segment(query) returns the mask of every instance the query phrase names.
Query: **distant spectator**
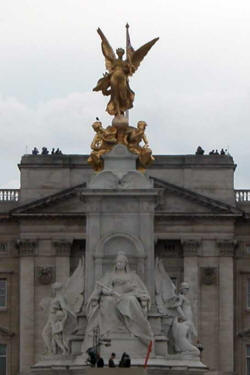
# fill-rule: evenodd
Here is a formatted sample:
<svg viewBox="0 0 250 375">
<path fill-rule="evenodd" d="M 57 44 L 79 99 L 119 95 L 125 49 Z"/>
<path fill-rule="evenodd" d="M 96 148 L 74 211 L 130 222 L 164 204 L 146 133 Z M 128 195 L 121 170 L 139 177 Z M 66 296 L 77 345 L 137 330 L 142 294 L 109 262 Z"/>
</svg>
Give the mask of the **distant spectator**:
<svg viewBox="0 0 250 375">
<path fill-rule="evenodd" d="M 104 366 L 104 361 L 102 357 L 101 357 L 99 353 L 98 352 L 96 356 L 97 358 L 97 362 L 96 363 L 98 368 L 103 368 Z"/>
<path fill-rule="evenodd" d="M 225 152 L 223 148 L 222 148 L 220 152 L 220 155 L 225 155 Z"/>
<path fill-rule="evenodd" d="M 130 357 L 126 352 L 124 352 L 119 363 L 119 367 L 125 367 L 127 368 L 131 366 L 131 362 Z"/>
<path fill-rule="evenodd" d="M 55 148 L 52 148 L 51 154 L 54 155 L 55 153 Z"/>
<path fill-rule="evenodd" d="M 37 147 L 34 147 L 33 151 L 32 149 L 32 155 L 38 155 L 39 153 L 39 149 L 38 151 Z"/>
<path fill-rule="evenodd" d="M 197 150 L 196 151 L 196 155 L 203 155 L 204 153 L 204 151 L 201 146 L 198 146 Z"/>
<path fill-rule="evenodd" d="M 113 368 L 116 367 L 114 361 L 114 360 L 116 356 L 116 354 L 114 353 L 112 353 L 109 360 L 108 365 L 108 366 Z"/>
<path fill-rule="evenodd" d="M 48 155 L 49 153 L 48 149 L 45 147 L 43 147 L 42 150 L 41 154 L 44 155 Z"/>
<path fill-rule="evenodd" d="M 89 356 L 87 360 L 87 363 L 90 364 L 91 367 L 95 367 L 97 361 L 96 348 L 94 347 L 90 347 L 86 352 L 88 355 Z"/>
<path fill-rule="evenodd" d="M 55 152 L 55 154 L 62 154 L 62 152 L 58 147 Z"/>
</svg>

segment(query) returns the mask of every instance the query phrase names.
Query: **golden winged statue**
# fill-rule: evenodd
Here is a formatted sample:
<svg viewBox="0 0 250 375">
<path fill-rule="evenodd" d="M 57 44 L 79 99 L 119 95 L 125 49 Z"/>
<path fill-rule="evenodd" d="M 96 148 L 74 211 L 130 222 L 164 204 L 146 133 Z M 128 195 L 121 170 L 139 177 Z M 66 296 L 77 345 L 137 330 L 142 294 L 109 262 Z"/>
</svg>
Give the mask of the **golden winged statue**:
<svg viewBox="0 0 250 375">
<path fill-rule="evenodd" d="M 133 104 L 135 93 L 130 89 L 128 77 L 133 75 L 133 74 L 138 68 L 141 62 L 152 46 L 156 43 L 159 38 L 156 38 L 145 44 L 136 50 L 132 49 L 129 38 L 126 39 L 129 40 L 129 45 L 127 45 L 127 56 L 126 60 L 123 60 L 123 56 L 125 52 L 121 47 L 116 50 L 117 58 L 107 39 L 99 27 L 97 31 L 100 36 L 102 41 L 101 45 L 103 54 L 105 58 L 105 62 L 107 71 L 101 79 L 99 79 L 97 84 L 93 91 L 102 91 L 103 95 L 111 96 L 108 104 L 106 110 L 110 115 L 119 116 L 124 114 L 124 112 L 133 107 Z M 128 29 L 127 34 L 128 36 Z"/>
</svg>

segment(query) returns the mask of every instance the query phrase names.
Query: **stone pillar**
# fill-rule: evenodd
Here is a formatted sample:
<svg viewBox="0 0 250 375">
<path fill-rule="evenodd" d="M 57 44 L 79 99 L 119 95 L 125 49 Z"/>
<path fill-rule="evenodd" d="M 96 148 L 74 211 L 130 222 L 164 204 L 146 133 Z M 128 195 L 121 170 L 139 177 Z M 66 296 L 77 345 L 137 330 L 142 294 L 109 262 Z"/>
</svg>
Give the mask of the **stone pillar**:
<svg viewBox="0 0 250 375">
<path fill-rule="evenodd" d="M 198 324 L 199 320 L 199 307 L 200 293 L 199 274 L 198 253 L 201 243 L 200 241 L 196 240 L 183 240 L 182 242 L 184 261 L 184 281 L 189 283 L 190 288 L 189 297 L 191 303 L 193 314 L 195 327 L 199 333 L 199 328 Z"/>
<path fill-rule="evenodd" d="M 223 241 L 218 241 L 217 245 L 219 249 L 219 303 L 219 348 L 220 352 L 219 359 L 219 368 L 221 372 L 233 373 L 234 369 L 234 268 L 233 261 L 235 245 L 236 245 L 235 241 L 230 241 L 227 240 Z"/>
<path fill-rule="evenodd" d="M 65 282 L 70 275 L 70 253 L 71 249 L 72 241 L 66 240 L 58 240 L 53 242 L 53 244 L 56 250 L 56 281 L 59 282 Z"/>
<path fill-rule="evenodd" d="M 144 271 L 146 276 L 146 280 L 145 281 L 149 292 L 151 297 L 152 305 L 155 301 L 155 279 L 154 270 L 155 266 L 154 261 L 155 257 L 154 252 L 154 216 L 155 200 L 155 196 L 151 197 L 145 197 L 140 200 L 140 238 L 142 239 L 145 250 L 146 260 L 146 266 Z"/>
<path fill-rule="evenodd" d="M 35 355 L 35 347 L 34 336 L 35 332 L 34 321 L 35 318 L 34 313 L 34 257 L 36 255 L 37 241 L 21 240 L 17 244 L 20 256 L 20 372 L 29 371 L 31 366 L 34 365 Z"/>
</svg>

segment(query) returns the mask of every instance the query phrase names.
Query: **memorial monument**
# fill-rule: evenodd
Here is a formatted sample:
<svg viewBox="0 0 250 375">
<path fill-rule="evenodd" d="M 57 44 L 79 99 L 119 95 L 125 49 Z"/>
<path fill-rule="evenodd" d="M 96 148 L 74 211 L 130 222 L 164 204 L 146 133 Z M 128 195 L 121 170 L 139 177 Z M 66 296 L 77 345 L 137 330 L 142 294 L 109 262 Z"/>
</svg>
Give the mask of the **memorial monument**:
<svg viewBox="0 0 250 375">
<path fill-rule="evenodd" d="M 89 368 L 86 361 L 98 351 L 106 366 L 112 352 L 116 366 L 124 352 L 130 355 L 132 368 L 138 366 L 143 368 L 146 356 L 150 353 L 147 364 L 149 373 L 180 374 L 232 375 L 236 373 L 246 375 L 250 356 L 250 297 L 250 214 L 250 194 L 248 190 L 234 190 L 233 178 L 236 165 L 229 154 L 205 153 L 202 148 L 190 155 L 153 155 L 146 133 L 147 124 L 143 114 L 132 124 L 126 113 L 133 106 L 134 94 L 130 87 L 129 79 L 151 48 L 157 48 L 157 37 L 137 50 L 132 49 L 127 26 L 126 58 L 122 49 L 118 49 L 116 56 L 102 31 L 98 28 L 107 70 L 94 89 L 109 97 L 107 107 L 111 122 L 104 124 L 97 117 L 93 124 L 93 138 L 88 155 L 64 155 L 59 149 L 50 153 L 44 146 L 42 153 L 35 147 L 33 154 L 23 155 L 19 165 L 21 186 L 18 190 L 0 189 L 0 370 L 5 374 L 18 375 L 85 374 Z"/>
<path fill-rule="evenodd" d="M 207 368 L 200 360 L 200 351 L 196 344 L 197 334 L 194 322 L 191 303 L 187 295 L 190 286 L 184 280 L 178 292 L 166 271 L 162 259 L 156 258 L 154 251 L 153 213 L 159 191 L 145 172 L 154 159 L 145 133 L 146 121 L 138 121 L 137 127 L 130 126 L 126 111 L 133 107 L 134 94 L 129 85 L 128 77 L 135 72 L 143 58 L 159 38 L 156 38 L 134 51 L 130 42 L 127 48 L 127 58 L 123 61 L 124 49 L 118 48 L 116 57 L 108 41 L 100 29 L 97 29 L 102 41 L 102 48 L 108 72 L 99 81 L 94 91 L 102 91 L 103 95 L 111 95 L 106 111 L 113 116 L 112 124 L 104 128 L 98 118 L 92 126 L 96 134 L 91 144 L 92 151 L 88 160 L 93 169 L 85 191 L 80 193 L 88 207 L 86 249 L 85 259 L 81 259 L 78 266 L 70 277 L 64 284 L 57 282 L 52 285 L 55 295 L 48 303 L 48 318 L 41 334 L 48 353 L 34 366 L 34 370 L 52 368 L 58 364 L 62 367 L 69 366 L 77 370 L 87 365 L 90 350 L 100 354 L 107 363 L 111 351 L 120 358 L 124 352 L 129 352 L 133 365 L 143 366 L 149 347 L 153 349 L 148 363 L 149 367 L 174 367 L 203 372 Z M 41 305 L 49 301 L 46 297 Z M 127 27 L 127 39 L 130 39 Z"/>
</svg>

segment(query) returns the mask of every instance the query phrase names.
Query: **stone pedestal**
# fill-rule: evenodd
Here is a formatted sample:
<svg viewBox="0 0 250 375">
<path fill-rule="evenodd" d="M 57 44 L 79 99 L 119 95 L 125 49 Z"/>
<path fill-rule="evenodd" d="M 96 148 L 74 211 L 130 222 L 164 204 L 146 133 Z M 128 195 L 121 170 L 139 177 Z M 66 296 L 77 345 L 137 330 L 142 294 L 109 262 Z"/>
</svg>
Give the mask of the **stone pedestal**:
<svg viewBox="0 0 250 375">
<path fill-rule="evenodd" d="M 88 188 L 82 194 L 88 210 L 87 219 L 86 261 L 91 272 L 87 272 L 86 277 L 86 298 L 87 300 L 93 290 L 95 282 L 106 272 L 111 270 L 116 256 L 121 251 L 125 253 L 129 260 L 130 267 L 135 270 L 145 283 L 150 292 L 152 300 L 154 296 L 154 232 L 153 223 L 155 199 L 158 193 L 157 189 L 153 189 L 152 181 L 136 169 L 136 156 L 128 151 L 126 147 L 120 144 L 114 147 L 112 151 L 104 155 L 104 170 L 93 175 L 88 184 Z"/>
</svg>

